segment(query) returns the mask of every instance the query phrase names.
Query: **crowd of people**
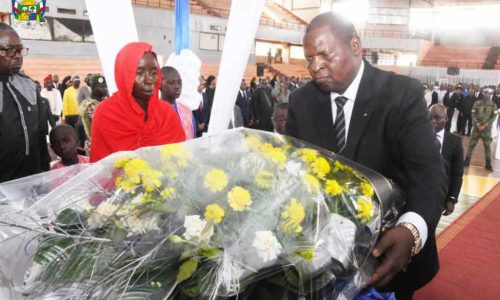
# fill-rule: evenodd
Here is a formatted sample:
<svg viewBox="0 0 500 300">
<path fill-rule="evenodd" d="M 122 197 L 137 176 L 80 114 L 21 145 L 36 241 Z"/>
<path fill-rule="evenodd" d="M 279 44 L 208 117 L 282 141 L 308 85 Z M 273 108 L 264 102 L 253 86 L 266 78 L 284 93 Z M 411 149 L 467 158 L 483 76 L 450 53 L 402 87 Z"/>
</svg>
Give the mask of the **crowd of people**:
<svg viewBox="0 0 500 300">
<path fill-rule="evenodd" d="M 471 136 L 464 164 L 464 166 L 469 166 L 473 151 L 479 140 L 483 140 L 485 160 L 485 168 L 490 171 L 493 171 L 491 160 L 491 152 L 492 132 L 493 126 L 498 127 L 500 123 L 493 124 L 500 110 L 500 86 L 485 86 L 481 87 L 476 84 L 461 83 L 457 85 L 430 83 L 432 84 L 424 84 L 424 96 L 428 107 L 437 104 L 443 104 L 446 110 L 446 119 L 445 130 L 449 132 L 454 128 L 453 133 L 464 136 Z M 455 124 L 453 124 L 455 112 L 459 113 Z M 430 87 L 433 87 L 432 91 Z"/>
<path fill-rule="evenodd" d="M 333 14 L 325 13 L 314 18 L 308 26 L 304 38 L 304 49 L 311 80 L 277 73 L 273 78 L 252 78 L 249 84 L 242 78 L 230 127 L 243 126 L 293 136 L 332 151 L 377 171 L 396 182 L 406 194 L 406 204 L 396 226 L 383 233 L 372 254 L 382 262 L 369 281 L 370 285 L 396 292 L 397 299 L 411 299 L 414 292 L 432 279 L 439 268 L 435 240 L 435 229 L 442 213 L 451 214 L 460 189 L 464 162 L 461 142 L 448 134 L 455 109 L 461 113 L 456 127 L 459 134 L 472 136 L 465 160 L 467 166 L 476 141 L 481 138 L 487 147 L 491 141 L 491 126 L 500 102 L 500 87 L 495 90 L 462 84 L 453 88 L 444 84 L 424 91 L 417 80 L 376 69 L 363 59 L 361 42 L 352 24 L 346 24 Z M 182 81 L 178 71 L 171 67 L 160 68 L 151 45 L 141 42 L 127 44 L 116 56 L 115 73 L 117 91 L 109 97 L 105 78 L 99 74 L 87 74 L 82 85 L 79 76 L 66 76 L 60 84 L 58 74 L 48 75 L 44 80 L 44 88 L 39 91 L 33 81 L 21 73 L 22 57 L 27 54 L 17 33 L 8 25 L 0 23 L 0 91 L 3 95 L 0 108 L 2 114 L 0 156 L 1 182 L 49 170 L 50 162 L 47 140 L 48 134 L 51 148 L 60 159 L 53 157 L 52 168 L 97 161 L 115 152 L 184 141 L 202 136 L 208 130 L 217 82 L 215 75 L 199 78 L 200 108 L 192 111 L 181 102 Z M 486 168 L 491 170 L 491 157 L 489 153 L 486 157 Z"/>
</svg>

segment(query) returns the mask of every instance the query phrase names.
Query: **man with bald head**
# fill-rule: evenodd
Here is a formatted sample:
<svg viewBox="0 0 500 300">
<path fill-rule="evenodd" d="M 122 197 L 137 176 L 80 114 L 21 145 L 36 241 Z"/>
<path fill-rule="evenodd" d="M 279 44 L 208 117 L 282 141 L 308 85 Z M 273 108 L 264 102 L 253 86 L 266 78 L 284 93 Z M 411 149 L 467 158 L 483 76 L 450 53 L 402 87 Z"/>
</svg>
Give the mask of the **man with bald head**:
<svg viewBox="0 0 500 300">
<path fill-rule="evenodd" d="M 28 49 L 24 47 L 18 35 L 8 24 L 0 23 L 0 183 L 6 181 L 23 177 L 49 170 L 49 159 L 46 139 L 43 131 L 46 121 L 45 113 L 42 102 L 34 81 L 20 72 L 24 56 L 28 54 Z"/>
<path fill-rule="evenodd" d="M 447 109 L 443 104 L 436 104 L 431 107 L 429 112 L 431 123 L 435 131 L 437 140 L 439 141 L 441 153 L 444 159 L 445 167 L 449 180 L 448 192 L 444 202 L 445 210 L 443 215 L 449 215 L 454 211 L 455 205 L 458 201 L 458 197 L 461 189 L 463 179 L 464 167 L 464 161 L 463 148 L 461 138 L 445 130 L 445 125 L 448 120 Z"/>
<path fill-rule="evenodd" d="M 431 280 L 438 270 L 438 262 L 435 241 L 435 230 L 443 209 L 442 203 L 447 189 L 447 181 L 444 166 L 428 115 L 421 84 L 414 79 L 373 68 L 362 56 L 361 41 L 353 25 L 332 13 L 324 13 L 314 18 L 308 26 L 303 41 L 305 58 L 312 80 L 291 94 L 286 131 L 290 135 L 318 145 L 375 170 L 394 181 L 406 194 L 406 203 L 396 225 L 382 234 L 372 253 L 381 262 L 370 278 L 368 284 L 390 291 L 395 291 L 397 299 L 411 299 L 415 291 Z"/>
</svg>

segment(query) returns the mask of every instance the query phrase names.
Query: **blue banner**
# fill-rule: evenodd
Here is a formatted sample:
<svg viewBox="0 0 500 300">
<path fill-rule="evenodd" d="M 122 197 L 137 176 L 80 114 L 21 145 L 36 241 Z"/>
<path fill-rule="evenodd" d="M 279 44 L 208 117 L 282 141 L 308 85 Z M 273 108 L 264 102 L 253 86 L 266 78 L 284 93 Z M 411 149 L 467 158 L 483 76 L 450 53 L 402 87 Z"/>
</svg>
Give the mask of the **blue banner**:
<svg viewBox="0 0 500 300">
<path fill-rule="evenodd" d="M 178 55 L 182 49 L 189 49 L 189 0 L 175 0 L 175 51 Z"/>
</svg>

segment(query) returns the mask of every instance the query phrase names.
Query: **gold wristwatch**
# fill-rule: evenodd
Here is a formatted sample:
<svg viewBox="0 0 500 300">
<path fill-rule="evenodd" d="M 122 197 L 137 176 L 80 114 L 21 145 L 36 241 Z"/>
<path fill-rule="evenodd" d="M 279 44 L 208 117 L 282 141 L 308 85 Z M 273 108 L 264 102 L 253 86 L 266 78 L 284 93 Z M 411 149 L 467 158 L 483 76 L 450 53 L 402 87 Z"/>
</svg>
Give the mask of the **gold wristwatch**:
<svg viewBox="0 0 500 300">
<path fill-rule="evenodd" d="M 421 250 L 422 246 L 422 242 L 418 229 L 412 224 L 408 222 L 403 222 L 398 224 L 398 226 L 402 226 L 407 228 L 411 233 L 413 237 L 414 241 L 414 244 L 411 250 L 411 256 L 415 256 Z"/>
</svg>

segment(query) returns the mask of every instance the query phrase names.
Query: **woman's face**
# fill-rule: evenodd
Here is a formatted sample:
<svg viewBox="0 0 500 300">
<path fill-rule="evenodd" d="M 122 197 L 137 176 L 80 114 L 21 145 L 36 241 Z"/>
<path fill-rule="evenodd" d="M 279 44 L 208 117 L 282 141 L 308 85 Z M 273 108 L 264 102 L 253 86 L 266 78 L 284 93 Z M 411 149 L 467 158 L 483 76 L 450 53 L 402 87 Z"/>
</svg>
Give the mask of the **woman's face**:
<svg viewBox="0 0 500 300">
<path fill-rule="evenodd" d="M 145 53 L 139 62 L 134 83 L 133 90 L 133 95 L 135 99 L 143 101 L 149 101 L 154 92 L 156 83 L 158 79 L 158 64 L 155 57 L 152 53 Z"/>
</svg>

